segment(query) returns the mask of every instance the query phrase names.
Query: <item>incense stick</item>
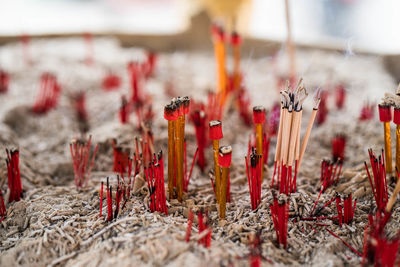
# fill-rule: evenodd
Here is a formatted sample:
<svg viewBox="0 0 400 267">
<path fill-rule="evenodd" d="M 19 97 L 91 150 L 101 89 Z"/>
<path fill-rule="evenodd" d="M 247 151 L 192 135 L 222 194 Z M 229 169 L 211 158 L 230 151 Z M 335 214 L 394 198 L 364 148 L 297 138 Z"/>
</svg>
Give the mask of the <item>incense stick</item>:
<svg viewBox="0 0 400 267">
<path fill-rule="evenodd" d="M 221 171 L 218 162 L 219 144 L 219 140 L 223 138 L 222 125 L 223 124 L 219 121 L 215 120 L 209 122 L 209 136 L 213 143 L 214 168 L 215 179 L 216 195 L 217 202 L 221 202 L 219 197 L 220 193 L 221 175 Z"/>
<path fill-rule="evenodd" d="M 316 115 L 317 114 L 320 101 L 320 92 L 321 94 L 320 88 L 318 88 L 315 93 L 314 96 L 314 105 L 310 119 L 308 123 L 307 129 L 301 146 L 300 154 L 298 164 L 298 168 L 300 168 L 305 151 L 308 143 L 312 127 L 314 123 Z"/>
<path fill-rule="evenodd" d="M 231 146 L 224 146 L 219 149 L 218 165 L 219 164 L 222 169 L 221 182 L 220 186 L 219 201 L 219 214 L 220 219 L 225 219 L 226 215 L 226 209 L 227 193 L 228 185 L 229 169 L 231 162 L 232 153 L 232 149 Z"/>
</svg>

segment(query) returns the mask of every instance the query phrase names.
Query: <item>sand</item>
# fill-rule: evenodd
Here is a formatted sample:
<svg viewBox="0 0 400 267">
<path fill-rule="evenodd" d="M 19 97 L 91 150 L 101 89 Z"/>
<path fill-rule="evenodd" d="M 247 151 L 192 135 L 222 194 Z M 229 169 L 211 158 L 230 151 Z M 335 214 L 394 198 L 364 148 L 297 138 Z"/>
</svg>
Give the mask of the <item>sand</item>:
<svg viewBox="0 0 400 267">
<path fill-rule="evenodd" d="M 4 193 L 8 189 L 4 148 L 19 147 L 21 152 L 20 163 L 24 196 L 20 202 L 7 204 L 7 216 L 0 226 L 0 265 L 45 266 L 109 266 L 116 263 L 122 266 L 248 266 L 248 235 L 261 229 L 262 255 L 278 265 L 350 266 L 359 264 L 361 259 L 340 241 L 327 232 L 326 227 L 362 253 L 364 227 L 368 224 L 367 215 L 374 201 L 363 164 L 368 158 L 367 149 L 371 147 L 378 153 L 383 146 L 383 128 L 376 115 L 370 122 L 359 122 L 358 118 L 362 105 L 367 101 L 378 103 L 385 92 L 394 92 L 396 86 L 392 78 L 385 70 L 380 57 L 313 50 L 298 50 L 298 69 L 310 94 L 318 87 L 326 88 L 331 84 L 342 82 L 347 84 L 347 97 L 344 110 L 338 110 L 334 107 L 332 90 L 328 104 L 330 112 L 326 123 L 313 129 L 298 180 L 298 192 L 290 196 L 290 215 L 288 232 L 288 246 L 286 250 L 277 245 L 269 208 L 272 198 L 269 186 L 273 169 L 273 160 L 276 139 L 272 137 L 266 181 L 263 186 L 261 204 L 257 210 L 251 212 L 244 158 L 251 129 L 244 126 L 236 112 L 229 112 L 223 120 L 224 138 L 220 145 L 231 145 L 233 149 L 231 172 L 232 202 L 227 204 L 227 217 L 225 222 L 219 222 L 217 208 L 208 173 L 211 168 L 211 147 L 207 148 L 208 165 L 204 174 L 195 166 L 185 201 L 167 200 L 169 216 L 149 212 L 148 189 L 142 178 L 136 177 L 136 192 L 114 221 L 106 222 L 104 216 L 99 218 L 99 199 L 100 183 L 110 177 L 112 184 L 116 182 L 116 174 L 112 172 L 112 157 L 111 138 L 117 138 L 118 142 L 132 147 L 134 137 L 140 135 L 135 126 L 136 117 L 132 113 L 131 124 L 121 126 L 117 114 L 121 95 L 130 93 L 126 64 L 131 59 L 144 59 L 144 50 L 135 48 L 121 48 L 114 39 L 95 39 L 95 64 L 89 67 L 84 63 L 85 49 L 83 40 L 76 39 L 42 40 L 32 41 L 30 49 L 33 65 L 28 67 L 21 58 L 21 44 L 10 44 L 0 48 L 0 66 L 11 73 L 10 91 L 0 97 L 0 133 L 1 143 L 0 185 Z M 152 97 L 155 116 L 152 126 L 155 139 L 155 150 L 167 151 L 167 124 L 163 117 L 163 107 L 172 97 L 165 94 L 165 85 L 172 82 L 174 95 L 188 95 L 196 100 L 206 100 L 206 91 L 215 86 L 213 54 L 200 52 L 176 52 L 160 55 L 155 74 L 143 87 Z M 322 194 L 319 204 L 324 204 L 337 192 L 344 195 L 351 193 L 358 198 L 354 221 L 340 228 L 336 221 L 319 220 L 329 226 L 323 227 L 296 218 L 309 215 L 319 191 L 320 160 L 331 157 L 331 138 L 339 132 L 347 135 L 346 157 L 339 183 Z M 73 137 L 79 136 L 78 125 L 68 96 L 79 89 L 86 92 L 90 131 L 94 143 L 100 145 L 88 187 L 77 190 L 73 181 L 73 171 L 68 144 Z M 276 57 L 254 58 L 247 54 L 243 59 L 243 69 L 253 105 L 262 105 L 269 110 L 278 98 L 274 73 L 284 73 L 286 59 L 280 52 Z M 59 106 L 45 115 L 37 116 L 30 112 L 39 84 L 39 76 L 44 71 L 50 71 L 56 74 L 63 88 Z M 212 240 L 210 249 L 197 244 L 198 234 L 197 219 L 193 225 L 191 242 L 185 243 L 188 209 L 196 210 L 207 208 L 211 217 Z M 106 92 L 101 88 L 101 79 L 110 69 L 123 78 L 122 86 L 118 91 Z M 188 156 L 190 163 L 196 146 L 193 126 L 189 123 L 186 130 L 188 145 Z M 302 128 L 303 134 L 312 108 L 311 96 L 305 101 Z M 392 219 L 387 227 L 396 230 L 399 226 L 399 206 L 395 205 Z M 332 205 L 323 211 L 322 215 L 337 215 Z M 390 193 L 394 185 L 390 184 Z"/>
</svg>

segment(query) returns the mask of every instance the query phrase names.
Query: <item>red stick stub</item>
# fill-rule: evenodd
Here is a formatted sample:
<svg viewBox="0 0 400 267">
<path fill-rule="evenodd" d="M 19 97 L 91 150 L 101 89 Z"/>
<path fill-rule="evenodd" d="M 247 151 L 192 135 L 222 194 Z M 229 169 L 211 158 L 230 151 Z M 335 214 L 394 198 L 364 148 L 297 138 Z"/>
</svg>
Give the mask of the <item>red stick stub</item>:
<svg viewBox="0 0 400 267">
<path fill-rule="evenodd" d="M 242 41 L 242 39 L 240 35 L 236 32 L 233 32 L 231 36 L 231 40 L 230 38 L 231 43 L 233 46 L 240 45 L 241 45 Z"/>
<path fill-rule="evenodd" d="M 397 107 L 395 108 L 394 109 L 393 122 L 397 125 L 399 125 L 400 123 L 400 108 Z"/>
<path fill-rule="evenodd" d="M 167 104 L 164 108 L 164 118 L 169 121 L 172 120 L 176 120 L 178 116 L 178 112 L 177 108 L 175 104 L 171 103 L 172 104 Z"/>
<path fill-rule="evenodd" d="M 222 125 L 221 121 L 217 120 L 214 120 L 209 122 L 209 136 L 211 140 L 218 140 L 223 138 Z"/>
<path fill-rule="evenodd" d="M 4 72 L 1 68 L 0 71 L 0 93 L 4 93 L 7 92 L 9 83 L 9 75 L 5 70 Z"/>
<path fill-rule="evenodd" d="M 232 147 L 230 146 L 221 146 L 219 150 L 218 164 L 222 167 L 228 168 L 231 164 L 232 152 Z"/>
<path fill-rule="evenodd" d="M 384 104 L 380 104 L 378 105 L 379 113 L 379 118 L 381 122 L 390 122 L 392 118 L 391 115 L 391 106 L 389 105 Z"/>
<path fill-rule="evenodd" d="M 263 124 L 265 121 L 265 108 L 261 106 L 257 106 L 253 107 L 253 120 L 255 124 Z"/>
<path fill-rule="evenodd" d="M 189 112 L 190 102 L 190 98 L 187 96 L 186 96 L 182 98 L 182 102 L 183 112 L 184 114 L 188 114 Z"/>
<path fill-rule="evenodd" d="M 212 26 L 211 31 L 212 35 L 216 42 L 217 41 L 224 41 L 225 37 L 225 35 L 223 29 L 215 24 L 213 25 Z"/>
</svg>

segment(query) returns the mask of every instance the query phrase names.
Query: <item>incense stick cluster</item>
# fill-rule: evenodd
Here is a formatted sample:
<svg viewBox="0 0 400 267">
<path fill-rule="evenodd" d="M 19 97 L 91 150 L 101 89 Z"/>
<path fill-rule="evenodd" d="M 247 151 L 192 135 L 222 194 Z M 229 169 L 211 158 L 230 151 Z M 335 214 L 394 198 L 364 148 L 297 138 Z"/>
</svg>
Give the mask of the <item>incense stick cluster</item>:
<svg viewBox="0 0 400 267">
<path fill-rule="evenodd" d="M 61 92 L 61 87 L 57 80 L 56 76 L 50 73 L 45 72 L 47 73 L 43 73 L 40 79 L 40 86 L 37 94 L 36 99 L 32 108 L 32 111 L 37 114 L 44 114 L 53 109 L 57 107 L 59 99 Z"/>
<path fill-rule="evenodd" d="M 399 246 L 399 235 L 397 234 L 393 240 L 388 240 L 385 234 L 384 229 L 385 226 L 390 217 L 387 212 L 383 215 L 378 211 L 375 215 L 369 214 L 369 224 L 366 228 L 364 232 L 364 243 L 362 265 L 365 266 L 369 265 L 380 266 L 394 266 L 397 257 Z"/>
<path fill-rule="evenodd" d="M 164 117 L 168 122 L 168 179 L 169 199 L 177 198 L 181 202 L 183 198 L 183 192 L 187 190 L 191 174 L 192 173 L 187 174 L 186 152 L 185 131 L 186 116 L 189 112 L 190 100 L 188 96 L 184 97 L 178 97 L 173 99 L 170 104 L 167 104 L 164 108 Z M 195 161 L 195 157 L 193 160 L 192 166 Z M 197 151 L 195 155 L 196 157 Z"/>
<path fill-rule="evenodd" d="M 383 210 L 387 204 L 388 198 L 388 194 L 386 174 L 384 159 L 384 154 L 382 150 L 382 154 L 376 157 L 371 149 L 368 150 L 369 155 L 372 172 L 372 178 L 366 162 L 364 162 L 365 167 L 369 180 L 374 198 L 377 206 L 379 210 Z"/>
<path fill-rule="evenodd" d="M 109 183 L 109 179 L 107 176 L 106 189 L 106 194 L 107 214 L 106 221 L 110 222 L 118 216 L 120 209 L 120 203 L 122 199 L 122 196 L 125 195 L 122 190 L 119 186 L 119 182 L 118 182 L 116 191 L 115 196 L 114 204 L 115 208 L 113 210 L 113 192 L 112 187 Z M 103 203 L 102 205 L 103 199 L 103 182 L 101 182 L 100 201 L 100 212 L 99 217 L 102 217 L 102 209 Z"/>
<path fill-rule="evenodd" d="M 9 85 L 10 75 L 4 70 L 0 68 L 0 93 L 6 93 L 8 91 Z"/>
<path fill-rule="evenodd" d="M 321 165 L 321 173 L 320 180 L 322 188 L 321 189 L 322 192 L 325 192 L 330 186 L 338 184 L 343 164 L 343 162 L 342 161 L 338 161 L 332 162 L 328 160 L 322 160 Z"/>
<path fill-rule="evenodd" d="M 345 103 L 346 97 L 346 93 L 345 86 L 342 84 L 338 84 L 335 89 L 335 100 L 336 108 L 340 110 L 341 109 L 343 109 Z"/>
<path fill-rule="evenodd" d="M 261 176 L 262 160 L 261 156 L 257 154 L 254 148 L 253 148 L 248 160 L 248 157 L 245 158 L 246 168 L 250 195 L 251 203 L 251 209 L 253 210 L 257 209 L 257 208 L 261 202 L 261 189 L 262 181 Z M 249 163 L 250 161 L 250 169 L 249 166 L 248 161 Z"/>
<path fill-rule="evenodd" d="M 339 195 L 337 193 L 336 200 L 336 204 L 338 215 L 339 226 L 341 227 L 343 223 L 344 224 L 348 224 L 353 220 L 356 206 L 357 200 L 355 200 L 353 205 L 352 198 L 352 194 L 348 194 L 350 195 L 344 197 L 343 202 L 343 208 L 341 204 L 341 199 Z"/>
<path fill-rule="evenodd" d="M 274 104 L 271 110 L 268 121 L 268 134 L 269 136 L 273 136 L 277 135 L 279 129 L 280 121 L 281 104 L 278 102 Z"/>
<path fill-rule="evenodd" d="M 199 237 L 198 240 L 198 244 L 200 244 L 207 248 L 211 247 L 211 241 L 212 229 L 209 223 L 210 219 L 208 215 L 208 211 L 206 209 L 204 212 L 200 210 L 197 212 L 198 220 L 198 233 Z M 192 229 L 193 222 L 194 218 L 194 214 L 192 210 L 189 210 L 188 219 L 188 223 L 186 233 L 186 242 L 189 242 L 190 240 Z"/>
<path fill-rule="evenodd" d="M 365 164 L 375 200 L 376 200 L 377 208 L 375 215 L 369 214 L 368 219 L 369 223 L 364 232 L 364 243 L 362 265 L 373 264 L 376 266 L 394 266 L 395 260 L 396 260 L 399 246 L 399 234 L 396 235 L 395 238 L 389 241 L 385 233 L 385 227 L 392 215 L 392 210 L 400 190 L 400 181 L 399 174 L 396 167 L 397 181 L 396 186 L 389 200 L 388 201 L 387 185 L 383 155 L 382 151 L 382 157 L 376 159 L 371 150 L 369 150 L 371 164 L 374 175 L 375 186 L 373 185 L 366 163 Z"/>
<path fill-rule="evenodd" d="M 249 235 L 249 248 L 250 252 L 248 256 L 249 264 L 249 266 L 254 267 L 260 267 L 261 265 L 261 261 L 264 260 L 268 262 L 268 263 L 272 265 L 274 263 L 269 259 L 267 258 L 262 255 L 262 244 L 263 242 L 261 238 L 261 231 L 257 231 L 256 233 L 250 234 Z"/>
<path fill-rule="evenodd" d="M 359 121 L 367 121 L 371 120 L 374 116 L 374 115 L 376 104 L 367 102 L 363 105 L 361 110 L 360 111 Z"/>
<path fill-rule="evenodd" d="M 12 149 L 10 150 L 6 149 L 7 158 L 6 159 L 7 171 L 8 181 L 9 193 L 10 191 L 9 197 L 9 201 L 7 202 L 18 201 L 21 199 L 22 195 L 22 190 L 21 175 L 19 165 L 19 150 L 17 149 Z"/>
<path fill-rule="evenodd" d="M 282 245 L 286 250 L 287 247 L 287 233 L 288 229 L 289 209 L 289 202 L 284 198 L 280 198 L 278 199 L 275 195 L 273 201 L 273 202 L 270 206 L 271 215 L 273 222 L 276 234 L 276 237 L 278 245 Z"/>
<path fill-rule="evenodd" d="M 123 124 L 127 124 L 129 121 L 129 113 L 130 115 L 129 107 L 129 103 L 125 95 L 121 96 L 121 103 L 119 111 L 119 118 L 121 123 Z"/>
<path fill-rule="evenodd" d="M 276 183 L 280 193 L 289 194 L 296 191 L 296 183 L 297 173 L 299 168 L 307 146 L 311 131 L 318 109 L 320 101 L 320 89 L 317 90 L 314 97 L 314 106 L 301 147 L 300 144 L 300 132 L 303 108 L 302 106 L 303 102 L 307 96 L 306 90 L 302 83 L 301 79 L 296 88 L 292 92 L 288 83 L 285 90 L 281 92 L 281 112 L 277 142 L 275 156 L 275 165 L 271 185 L 272 188 L 274 185 L 276 171 L 278 173 Z M 294 174 L 292 173 L 293 169 L 294 165 Z"/>
<path fill-rule="evenodd" d="M 128 147 L 124 147 L 120 145 L 117 145 L 117 140 L 112 138 L 111 142 L 113 151 L 113 171 L 116 172 L 121 172 L 123 173 L 127 171 L 130 164 L 131 158 L 129 157 L 130 153 L 130 149 Z"/>
<path fill-rule="evenodd" d="M 90 178 L 90 174 L 93 166 L 95 157 L 98 149 L 98 145 L 97 144 L 92 154 L 91 159 L 90 157 L 92 146 L 91 139 L 91 135 L 87 141 L 80 139 L 73 139 L 70 144 L 70 152 L 73 163 L 74 177 L 75 184 L 77 188 L 86 187 Z"/>
<path fill-rule="evenodd" d="M 320 98 L 319 111 L 316 118 L 316 125 L 319 126 L 325 123 L 329 112 L 328 107 L 328 95 L 329 95 L 327 91 L 322 91 L 320 94 Z"/>
<path fill-rule="evenodd" d="M 7 213 L 5 205 L 2 191 L 0 189 L 0 222 L 2 222 L 4 220 Z"/>
<path fill-rule="evenodd" d="M 116 74 L 112 72 L 108 72 L 102 81 L 102 86 L 105 91 L 110 91 L 118 89 L 121 85 L 122 82 L 120 77 Z"/>
<path fill-rule="evenodd" d="M 168 216 L 168 212 L 166 202 L 164 181 L 164 177 L 163 156 L 162 152 L 161 150 L 156 158 L 155 154 L 153 160 L 146 169 L 145 166 L 144 171 L 150 194 L 150 200 L 151 198 L 150 206 L 150 210 L 153 212 L 158 211 L 164 213 Z"/>
<path fill-rule="evenodd" d="M 332 139 L 331 144 L 332 142 L 332 160 L 335 162 L 340 161 L 344 161 L 345 157 L 345 150 L 347 137 L 343 134 L 338 134 Z"/>
<path fill-rule="evenodd" d="M 143 91 L 144 83 L 153 73 L 155 66 L 156 58 L 155 54 L 148 55 L 147 61 L 141 63 L 136 61 L 132 61 L 128 63 L 127 68 L 130 80 L 131 88 L 131 96 L 129 102 L 129 108 L 126 109 L 126 112 L 135 112 L 137 117 L 137 128 L 140 129 L 142 125 L 142 122 L 146 123 L 152 120 L 154 115 L 152 111 L 152 105 L 151 98 Z"/>
<path fill-rule="evenodd" d="M 207 118 L 206 113 L 204 109 L 204 105 L 195 105 L 195 108 L 193 104 L 191 104 L 191 107 L 193 107 L 192 111 L 190 113 L 190 121 L 192 122 L 195 129 L 195 134 L 197 142 L 198 152 L 198 157 L 197 164 L 203 173 L 207 163 L 205 156 L 205 149 L 207 145 L 208 140 L 207 135 Z"/>
</svg>

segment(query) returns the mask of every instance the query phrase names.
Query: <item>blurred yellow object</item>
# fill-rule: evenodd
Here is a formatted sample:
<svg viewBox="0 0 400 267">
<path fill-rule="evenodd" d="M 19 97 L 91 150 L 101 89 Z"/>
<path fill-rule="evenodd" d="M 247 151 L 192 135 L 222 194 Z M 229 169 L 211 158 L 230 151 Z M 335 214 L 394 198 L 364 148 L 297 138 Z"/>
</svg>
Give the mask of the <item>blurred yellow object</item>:
<svg viewBox="0 0 400 267">
<path fill-rule="evenodd" d="M 225 22 L 228 29 L 233 26 L 233 21 L 236 20 L 239 14 L 241 8 L 244 3 L 248 3 L 252 1 L 250 0 L 202 0 L 206 9 L 210 16 L 214 19 L 223 19 Z"/>
</svg>

